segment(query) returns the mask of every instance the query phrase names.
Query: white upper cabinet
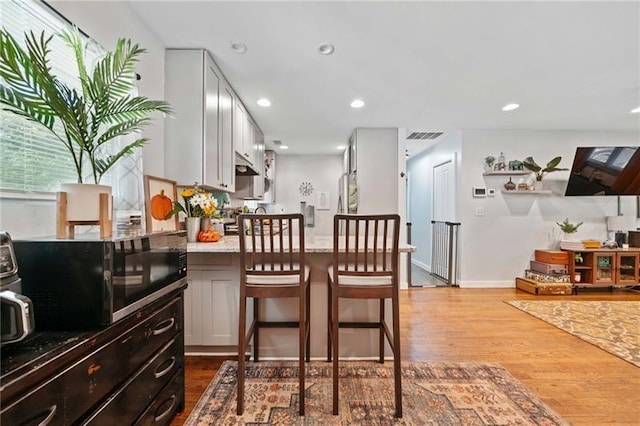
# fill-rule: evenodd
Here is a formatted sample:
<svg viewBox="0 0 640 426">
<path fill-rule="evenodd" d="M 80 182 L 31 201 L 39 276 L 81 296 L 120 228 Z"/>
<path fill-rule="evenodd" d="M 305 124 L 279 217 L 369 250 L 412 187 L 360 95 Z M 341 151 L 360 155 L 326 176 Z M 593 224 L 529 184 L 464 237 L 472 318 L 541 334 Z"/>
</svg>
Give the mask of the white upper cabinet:
<svg viewBox="0 0 640 426">
<path fill-rule="evenodd" d="M 254 161 L 253 150 L 253 125 L 251 124 L 249 116 L 244 106 L 237 97 L 234 100 L 234 120 L 233 145 L 237 154 L 253 165 Z"/>
<path fill-rule="evenodd" d="M 233 192 L 234 186 L 232 134 L 233 112 L 231 108 L 231 90 L 210 55 L 203 49 L 167 49 L 165 56 L 165 95 L 174 112 L 173 117 L 167 117 L 165 121 L 165 174 L 167 178 L 177 181 L 179 185 L 192 185 L 196 182 L 211 189 Z"/>
</svg>

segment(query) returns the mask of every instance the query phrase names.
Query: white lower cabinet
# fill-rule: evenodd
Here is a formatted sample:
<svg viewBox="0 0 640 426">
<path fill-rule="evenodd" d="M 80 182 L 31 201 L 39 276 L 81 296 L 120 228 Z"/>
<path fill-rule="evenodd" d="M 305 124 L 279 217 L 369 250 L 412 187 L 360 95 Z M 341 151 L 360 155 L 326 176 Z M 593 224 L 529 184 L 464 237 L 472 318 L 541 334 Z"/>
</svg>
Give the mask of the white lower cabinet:
<svg viewBox="0 0 640 426">
<path fill-rule="evenodd" d="M 188 287 L 185 293 L 184 325 L 185 329 L 185 345 L 192 351 L 200 351 L 193 346 L 200 346 L 203 352 L 233 352 L 237 347 L 238 339 L 239 279 L 237 259 L 233 258 L 227 265 L 188 265 Z M 251 306 L 247 306 L 250 313 Z M 211 259 L 216 256 L 209 255 Z"/>
</svg>

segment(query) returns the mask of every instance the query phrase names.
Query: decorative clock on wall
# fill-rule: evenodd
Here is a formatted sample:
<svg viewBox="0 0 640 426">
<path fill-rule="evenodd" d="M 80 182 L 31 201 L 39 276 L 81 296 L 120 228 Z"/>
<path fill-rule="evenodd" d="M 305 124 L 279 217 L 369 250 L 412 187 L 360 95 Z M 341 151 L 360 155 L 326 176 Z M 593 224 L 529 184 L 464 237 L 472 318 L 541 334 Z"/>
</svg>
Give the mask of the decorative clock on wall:
<svg viewBox="0 0 640 426">
<path fill-rule="evenodd" d="M 310 196 L 313 192 L 313 187 L 311 183 L 307 181 L 303 181 L 300 185 L 299 187 L 299 191 L 301 195 L 306 196 Z"/>
</svg>

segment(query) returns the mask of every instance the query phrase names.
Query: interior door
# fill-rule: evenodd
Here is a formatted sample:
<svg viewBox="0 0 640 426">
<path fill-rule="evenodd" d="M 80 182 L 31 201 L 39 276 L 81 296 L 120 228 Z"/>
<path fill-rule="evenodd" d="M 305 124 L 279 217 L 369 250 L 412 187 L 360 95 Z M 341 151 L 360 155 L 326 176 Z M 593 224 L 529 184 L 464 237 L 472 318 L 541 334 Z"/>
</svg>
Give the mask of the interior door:
<svg viewBox="0 0 640 426">
<path fill-rule="evenodd" d="M 450 234 L 455 229 L 442 223 L 455 221 L 455 168 L 453 159 L 433 166 L 433 210 L 432 221 L 437 222 L 432 227 L 431 273 L 442 278 L 447 278 L 450 285 L 452 280 L 455 284 L 457 272 L 455 266 L 458 262 L 450 262 L 449 256 L 456 256 L 453 246 L 458 243 L 455 241 L 451 241 Z"/>
</svg>

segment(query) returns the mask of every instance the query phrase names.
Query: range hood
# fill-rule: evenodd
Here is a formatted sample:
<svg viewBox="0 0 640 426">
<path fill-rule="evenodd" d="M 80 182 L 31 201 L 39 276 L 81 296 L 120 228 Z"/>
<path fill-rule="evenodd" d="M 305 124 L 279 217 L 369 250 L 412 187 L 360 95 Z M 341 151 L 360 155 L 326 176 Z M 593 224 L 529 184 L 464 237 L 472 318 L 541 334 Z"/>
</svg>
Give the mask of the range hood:
<svg viewBox="0 0 640 426">
<path fill-rule="evenodd" d="M 254 176 L 259 175 L 258 171 L 241 155 L 236 152 L 235 157 L 235 172 L 236 176 Z"/>
</svg>

